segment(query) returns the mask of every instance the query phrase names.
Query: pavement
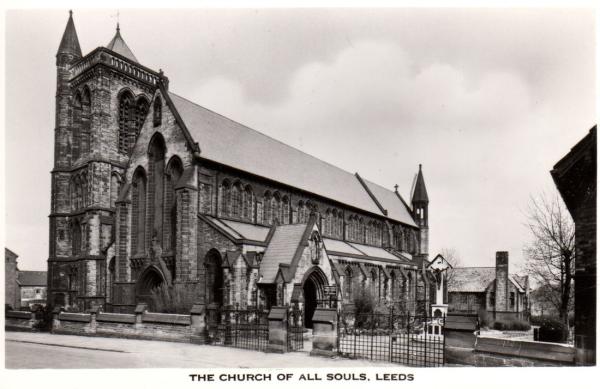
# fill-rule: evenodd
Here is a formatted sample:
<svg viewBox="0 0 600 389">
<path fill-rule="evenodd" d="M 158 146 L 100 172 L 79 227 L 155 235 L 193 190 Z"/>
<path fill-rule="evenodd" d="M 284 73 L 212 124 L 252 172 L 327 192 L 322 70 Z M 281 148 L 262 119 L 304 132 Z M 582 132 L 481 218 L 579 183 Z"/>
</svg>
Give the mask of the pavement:
<svg viewBox="0 0 600 389">
<path fill-rule="evenodd" d="M 5 363 L 7 369 L 71 368 L 230 368 L 338 367 L 396 367 L 400 365 L 366 360 L 353 360 L 336 357 L 332 358 L 310 356 L 308 351 L 278 354 L 216 346 L 158 341 L 64 335 L 45 333 L 5 332 Z"/>
</svg>

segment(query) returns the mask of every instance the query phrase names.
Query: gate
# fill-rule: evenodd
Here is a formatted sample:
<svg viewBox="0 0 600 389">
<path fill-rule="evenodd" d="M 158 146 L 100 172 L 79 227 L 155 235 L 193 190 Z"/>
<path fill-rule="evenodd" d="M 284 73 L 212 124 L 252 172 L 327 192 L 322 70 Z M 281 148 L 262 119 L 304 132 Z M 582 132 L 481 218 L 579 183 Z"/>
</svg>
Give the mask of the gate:
<svg viewBox="0 0 600 389">
<path fill-rule="evenodd" d="M 268 343 L 268 311 L 264 311 L 256 308 L 243 309 L 239 309 L 216 307 L 207 307 L 208 317 L 208 340 L 209 344 L 231 347 L 262 351 L 266 350 Z"/>
<path fill-rule="evenodd" d="M 424 367 L 438 367 L 444 365 L 444 353 L 445 339 L 443 333 L 445 318 L 403 313 L 396 314 L 391 309 L 389 313 L 365 313 L 343 312 L 339 315 L 338 330 L 338 348 L 340 355 L 349 358 L 379 360 L 411 366 Z"/>
<path fill-rule="evenodd" d="M 297 307 L 293 307 L 287 311 L 287 351 L 298 351 L 304 349 L 304 322 L 303 324 L 304 312 Z"/>
</svg>

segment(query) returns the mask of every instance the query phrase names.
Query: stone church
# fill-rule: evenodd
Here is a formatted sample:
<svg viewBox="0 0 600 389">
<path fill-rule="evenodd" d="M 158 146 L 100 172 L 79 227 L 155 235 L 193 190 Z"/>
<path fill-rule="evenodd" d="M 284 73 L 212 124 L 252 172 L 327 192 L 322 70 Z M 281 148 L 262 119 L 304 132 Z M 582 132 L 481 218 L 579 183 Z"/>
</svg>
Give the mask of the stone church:
<svg viewBox="0 0 600 389">
<path fill-rule="evenodd" d="M 50 253 L 48 261 L 49 303 L 80 311 L 99 306 L 114 312 L 131 312 L 138 302 L 148 302 L 154 287 L 162 286 L 191 288 L 198 304 L 263 308 L 300 302 L 309 310 L 332 299 L 349 305 L 355 296 L 368 293 L 382 304 L 409 312 L 427 312 L 436 289 L 436 279 L 428 268 L 428 196 L 420 164 L 409 205 L 396 190 L 390 190 L 331 165 L 207 109 L 172 92 L 166 75 L 143 66 L 122 38 L 118 25 L 112 41 L 83 56 L 71 13 L 56 56 L 57 74 L 55 144 L 50 223 Z"/>
</svg>

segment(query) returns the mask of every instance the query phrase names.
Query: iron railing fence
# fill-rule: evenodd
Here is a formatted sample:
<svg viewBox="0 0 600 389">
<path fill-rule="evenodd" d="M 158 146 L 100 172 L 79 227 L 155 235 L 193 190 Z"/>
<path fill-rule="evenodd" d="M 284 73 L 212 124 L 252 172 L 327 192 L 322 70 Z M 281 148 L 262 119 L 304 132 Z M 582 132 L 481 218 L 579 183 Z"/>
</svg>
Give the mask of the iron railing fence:
<svg viewBox="0 0 600 389">
<path fill-rule="evenodd" d="M 445 317 L 433 317 L 425 315 L 411 315 L 404 312 L 395 313 L 393 309 L 387 313 L 369 313 L 341 312 L 338 324 L 338 351 L 341 356 L 351 358 L 376 360 L 397 363 L 410 366 L 427 367 L 443 366 L 445 341 L 443 330 Z"/>
<path fill-rule="evenodd" d="M 215 345 L 263 351 L 267 350 L 268 342 L 268 311 L 254 308 L 242 309 L 226 307 L 207 307 L 208 319 L 207 323 L 208 331 L 208 343 Z"/>
<path fill-rule="evenodd" d="M 291 307 L 287 312 L 287 351 L 298 351 L 304 349 L 304 325 L 303 321 L 304 317 L 304 312 L 296 307 Z"/>
</svg>

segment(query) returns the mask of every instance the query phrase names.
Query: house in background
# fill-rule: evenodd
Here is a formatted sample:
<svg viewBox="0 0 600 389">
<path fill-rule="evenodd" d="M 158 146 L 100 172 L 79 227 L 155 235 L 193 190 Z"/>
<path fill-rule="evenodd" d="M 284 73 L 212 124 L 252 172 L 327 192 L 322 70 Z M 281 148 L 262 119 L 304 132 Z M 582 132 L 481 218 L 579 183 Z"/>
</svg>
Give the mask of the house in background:
<svg viewBox="0 0 600 389">
<path fill-rule="evenodd" d="M 556 296 L 558 300 L 557 291 L 553 289 L 546 285 L 542 285 L 537 288 L 531 291 L 530 296 L 530 311 L 532 316 L 546 316 L 557 317 L 559 316 L 559 312 L 556 306 L 552 300 Z"/>
<path fill-rule="evenodd" d="M 5 247 L 5 305 L 9 306 L 14 309 L 18 309 L 20 306 L 20 297 L 18 284 L 17 279 L 17 275 L 18 271 L 17 262 L 18 255 L 11 250 Z"/>
<path fill-rule="evenodd" d="M 47 293 L 47 271 L 23 271 L 19 270 L 17 261 L 18 255 L 8 248 L 5 248 L 5 305 L 15 310 L 20 308 L 29 307 L 34 304 L 40 304 L 45 305 Z"/>
<path fill-rule="evenodd" d="M 18 271 L 18 282 L 20 293 L 20 306 L 25 307 L 37 304 L 46 305 L 47 287 L 47 271 Z"/>
<path fill-rule="evenodd" d="M 448 313 L 477 313 L 483 309 L 491 314 L 494 319 L 505 319 L 512 318 L 529 319 L 529 281 L 528 276 L 520 276 L 509 273 L 508 252 L 496 252 L 496 267 L 472 267 L 452 268 L 448 270 Z"/>
</svg>

